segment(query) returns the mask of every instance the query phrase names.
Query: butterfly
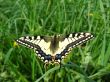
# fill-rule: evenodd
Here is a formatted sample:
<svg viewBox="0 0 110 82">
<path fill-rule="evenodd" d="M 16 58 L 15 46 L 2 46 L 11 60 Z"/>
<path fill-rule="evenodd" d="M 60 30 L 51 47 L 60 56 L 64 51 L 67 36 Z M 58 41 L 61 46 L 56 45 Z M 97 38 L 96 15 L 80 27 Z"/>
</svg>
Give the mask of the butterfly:
<svg viewBox="0 0 110 82">
<path fill-rule="evenodd" d="M 93 34 L 87 32 L 83 33 L 85 32 L 80 32 L 76 33 L 73 33 L 65 35 L 61 35 L 47 36 L 27 36 L 21 37 L 15 41 L 17 42 L 17 43 L 25 46 L 34 50 L 37 56 L 43 61 L 45 62 L 43 63 L 52 63 L 54 62 L 61 63 L 61 60 L 65 58 L 70 52 L 73 48 L 81 44 L 86 42 L 94 37 Z"/>
</svg>

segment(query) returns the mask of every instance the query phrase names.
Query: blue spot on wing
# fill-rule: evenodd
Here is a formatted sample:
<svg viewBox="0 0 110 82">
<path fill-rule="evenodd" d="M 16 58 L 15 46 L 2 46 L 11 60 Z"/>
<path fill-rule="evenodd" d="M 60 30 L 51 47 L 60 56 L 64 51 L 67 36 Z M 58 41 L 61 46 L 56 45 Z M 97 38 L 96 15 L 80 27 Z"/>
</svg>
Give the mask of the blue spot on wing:
<svg viewBox="0 0 110 82">
<path fill-rule="evenodd" d="M 52 61 L 52 56 L 50 55 L 45 55 L 44 58 L 44 60 Z"/>
<path fill-rule="evenodd" d="M 61 59 L 59 60 L 61 60 L 62 55 L 60 54 L 56 54 L 55 56 L 55 60 Z"/>
</svg>

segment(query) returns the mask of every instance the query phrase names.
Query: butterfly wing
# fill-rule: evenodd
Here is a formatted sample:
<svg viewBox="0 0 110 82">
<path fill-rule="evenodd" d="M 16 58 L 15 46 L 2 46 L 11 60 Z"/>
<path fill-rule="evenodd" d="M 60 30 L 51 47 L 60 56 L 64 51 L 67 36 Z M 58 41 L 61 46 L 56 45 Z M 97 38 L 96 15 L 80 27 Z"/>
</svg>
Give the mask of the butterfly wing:
<svg viewBox="0 0 110 82">
<path fill-rule="evenodd" d="M 67 35 L 60 39 L 59 44 L 59 49 L 57 53 L 56 52 L 55 60 L 56 62 L 60 62 L 62 58 L 63 59 L 72 49 L 73 48 L 83 43 L 84 43 L 94 37 L 93 36 L 91 33 L 85 33 L 81 32 L 79 33 L 74 33 Z"/>
<path fill-rule="evenodd" d="M 34 49 L 35 52 L 39 58 L 40 58 L 45 62 L 53 61 L 52 60 L 52 58 L 50 54 L 51 54 L 49 47 L 50 45 L 51 37 L 41 36 L 24 36 L 26 37 L 22 37 L 15 41 L 17 42 L 17 43 L 25 46 L 29 48 Z"/>
<path fill-rule="evenodd" d="M 87 41 L 92 38 L 93 38 L 93 35 L 90 33 L 84 33 L 80 32 L 82 33 L 74 33 L 64 36 L 58 36 L 58 37 L 53 39 L 52 37 L 42 36 L 35 36 L 29 37 L 31 36 L 22 37 L 17 40 L 16 41 L 16 42 L 29 48 L 34 49 L 34 50 L 38 57 L 42 59 L 45 63 L 53 61 L 58 62 L 60 63 L 61 59 L 63 59 L 72 49 L 73 48 L 76 46 L 81 44 Z M 56 49 L 54 55 L 52 55 L 53 53 L 52 54 L 50 47 L 51 49 L 50 44 L 52 47 L 52 39 L 56 42 L 58 42 L 58 46 L 59 46 L 57 50 Z"/>
</svg>

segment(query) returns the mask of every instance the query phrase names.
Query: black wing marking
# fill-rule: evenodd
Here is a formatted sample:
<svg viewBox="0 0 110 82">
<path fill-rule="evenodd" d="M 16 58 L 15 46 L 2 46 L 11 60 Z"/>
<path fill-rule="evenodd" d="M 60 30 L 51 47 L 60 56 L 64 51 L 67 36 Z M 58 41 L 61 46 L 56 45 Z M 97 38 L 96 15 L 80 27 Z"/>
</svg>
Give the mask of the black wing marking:
<svg viewBox="0 0 110 82">
<path fill-rule="evenodd" d="M 61 47 L 59 48 L 63 50 L 61 52 L 56 54 L 55 59 L 56 62 L 60 62 L 61 60 L 61 59 L 65 58 L 66 55 L 75 47 L 81 44 L 86 42 L 92 38 L 93 38 L 93 35 L 90 33 L 84 33 L 80 32 L 82 33 L 71 33 L 73 34 L 66 35 L 64 40 L 60 42 L 59 46 Z"/>
</svg>

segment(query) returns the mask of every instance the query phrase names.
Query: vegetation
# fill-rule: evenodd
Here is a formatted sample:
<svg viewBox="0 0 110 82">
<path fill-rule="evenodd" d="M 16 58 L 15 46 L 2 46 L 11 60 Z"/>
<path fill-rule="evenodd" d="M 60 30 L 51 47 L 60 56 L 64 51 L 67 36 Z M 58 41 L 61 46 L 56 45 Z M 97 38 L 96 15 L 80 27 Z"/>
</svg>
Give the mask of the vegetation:
<svg viewBox="0 0 110 82">
<path fill-rule="evenodd" d="M 110 74 L 110 1 L 108 0 L 0 0 L 0 82 L 109 82 Z M 31 35 L 45 35 L 64 34 L 68 34 L 73 32 L 90 32 L 94 34 L 95 38 L 88 42 L 84 47 L 80 46 L 76 48 L 68 55 L 66 59 L 62 61 L 63 65 L 61 67 L 58 65 L 52 65 L 44 66 L 44 64 L 41 60 L 36 57 L 34 52 L 30 49 L 23 47 L 25 46 L 20 46 L 16 45 L 15 40 L 20 37 L 22 36 Z"/>
</svg>

